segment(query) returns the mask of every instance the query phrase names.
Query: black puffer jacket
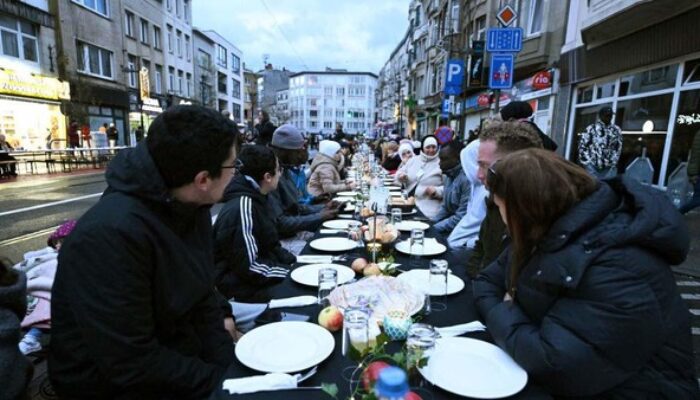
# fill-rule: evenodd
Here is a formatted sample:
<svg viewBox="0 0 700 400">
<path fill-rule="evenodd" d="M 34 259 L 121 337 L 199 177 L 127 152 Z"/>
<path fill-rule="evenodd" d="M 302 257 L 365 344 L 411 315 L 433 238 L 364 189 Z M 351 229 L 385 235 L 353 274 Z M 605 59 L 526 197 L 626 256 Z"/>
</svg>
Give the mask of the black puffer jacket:
<svg viewBox="0 0 700 400">
<path fill-rule="evenodd" d="M 106 175 L 108 189 L 98 203 L 85 213 L 61 248 L 52 296 L 52 334 L 49 370 L 53 386 L 62 398 L 205 398 L 215 387 L 232 359 L 233 347 L 231 338 L 224 328 L 222 311 L 214 288 L 211 223 L 209 207 L 196 207 L 180 203 L 170 196 L 145 143 L 141 142 L 136 148 L 122 151 L 111 163 Z"/>
<path fill-rule="evenodd" d="M 494 340 L 526 370 L 532 379 L 558 397 L 577 396 L 603 399 L 697 399 L 700 395 L 695 377 L 688 308 L 679 295 L 669 264 L 677 264 L 685 260 L 689 247 L 689 235 L 680 215 L 661 192 L 624 179 L 614 179 L 601 184 L 598 190 L 575 206 L 556 222 L 522 270 L 516 286 L 515 302 L 503 302 L 508 277 L 508 250 L 482 273 L 474 283 L 474 293 L 478 308 Z"/>
<path fill-rule="evenodd" d="M 283 249 L 280 244 L 274 220 L 266 209 L 267 197 L 254 188 L 252 182 L 248 181 L 244 175 L 238 174 L 225 190 L 224 197 L 225 204 L 218 216 L 214 227 L 216 274 L 217 287 L 223 295 L 241 302 L 264 302 L 270 300 L 264 288 L 280 281 L 287 277 L 289 265 L 295 261 L 295 256 Z"/>
<path fill-rule="evenodd" d="M 279 237 L 286 238 L 294 236 L 297 232 L 306 231 L 315 231 L 320 227 L 323 221 L 320 212 L 324 206 L 320 205 L 314 206 L 300 205 L 298 191 L 290 175 L 290 172 L 285 167 L 279 180 L 278 188 L 267 196 L 267 209 L 275 223 Z"/>
</svg>

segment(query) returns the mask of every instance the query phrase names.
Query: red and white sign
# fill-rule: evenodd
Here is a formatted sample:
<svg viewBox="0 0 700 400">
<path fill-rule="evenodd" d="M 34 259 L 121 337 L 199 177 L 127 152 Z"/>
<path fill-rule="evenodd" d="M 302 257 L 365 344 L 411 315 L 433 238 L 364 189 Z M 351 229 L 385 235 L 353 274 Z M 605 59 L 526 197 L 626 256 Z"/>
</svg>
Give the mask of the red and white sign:
<svg viewBox="0 0 700 400">
<path fill-rule="evenodd" d="M 496 16 L 499 21 L 502 24 L 507 27 L 517 18 L 517 14 L 513 8 L 509 5 L 506 5 L 498 12 Z"/>
<path fill-rule="evenodd" d="M 549 70 L 545 70 L 536 73 L 532 78 L 531 87 L 535 90 L 540 90 L 550 88 L 552 85 L 552 75 Z"/>
<path fill-rule="evenodd" d="M 477 104 L 480 106 L 484 107 L 489 105 L 490 103 L 490 97 L 488 94 L 484 93 L 482 94 L 480 94 L 477 99 Z"/>
</svg>

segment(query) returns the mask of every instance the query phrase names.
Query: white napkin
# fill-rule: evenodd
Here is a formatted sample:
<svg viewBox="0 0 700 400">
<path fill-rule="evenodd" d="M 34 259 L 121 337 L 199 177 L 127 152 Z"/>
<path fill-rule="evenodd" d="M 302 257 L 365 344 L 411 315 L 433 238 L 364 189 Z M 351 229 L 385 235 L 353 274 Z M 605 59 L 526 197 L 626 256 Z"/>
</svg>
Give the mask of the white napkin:
<svg viewBox="0 0 700 400">
<path fill-rule="evenodd" d="M 321 234 L 342 234 L 347 232 L 343 230 L 333 229 L 320 229 L 319 232 Z"/>
<path fill-rule="evenodd" d="M 274 299 L 269 302 L 269 308 L 271 309 L 275 308 L 290 307 L 296 307 L 305 306 L 317 303 L 318 299 L 314 296 L 307 295 L 305 296 L 299 296 L 280 299 Z"/>
<path fill-rule="evenodd" d="M 332 263 L 332 256 L 316 255 L 298 255 L 296 259 L 298 263 L 310 263 L 314 264 L 319 263 L 323 263 L 325 264 Z"/>
<path fill-rule="evenodd" d="M 437 328 L 438 333 L 443 337 L 449 337 L 458 336 L 469 332 L 482 331 L 486 330 L 486 326 L 484 326 L 480 321 L 476 320 L 468 323 L 439 328 Z"/>
<path fill-rule="evenodd" d="M 228 379 L 223 382 L 223 389 L 228 391 L 231 394 L 238 394 L 253 393 L 263 391 L 270 391 L 288 389 L 297 387 L 297 378 L 291 375 L 282 373 L 269 373 L 269 374 L 250 377 L 232 379 Z"/>
</svg>

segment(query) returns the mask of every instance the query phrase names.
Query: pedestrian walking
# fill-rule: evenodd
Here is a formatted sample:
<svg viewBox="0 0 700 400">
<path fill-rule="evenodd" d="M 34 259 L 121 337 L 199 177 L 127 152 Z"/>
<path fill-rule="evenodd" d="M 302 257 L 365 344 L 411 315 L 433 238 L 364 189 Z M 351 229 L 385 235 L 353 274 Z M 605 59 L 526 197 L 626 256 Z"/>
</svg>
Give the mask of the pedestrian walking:
<svg viewBox="0 0 700 400">
<path fill-rule="evenodd" d="M 586 128 L 585 132 L 581 133 L 578 146 L 578 154 L 579 162 L 590 174 L 599 179 L 604 179 L 614 177 L 617 173 L 617 166 L 622 150 L 622 137 L 620 128 L 611 122 L 614 113 L 611 107 L 602 107 L 598 114 L 598 120 Z"/>
<path fill-rule="evenodd" d="M 52 294 L 52 334 L 48 365 L 52 386 L 60 397 L 89 399 L 126 398 L 206 398 L 217 385 L 232 360 L 235 329 L 229 304 L 214 290 L 214 268 L 210 206 L 221 200 L 224 189 L 233 177 L 237 131 L 235 125 L 215 110 L 198 106 L 172 106 L 156 118 L 150 126 L 147 138 L 135 147 L 121 151 L 111 162 L 106 174 L 107 189 L 96 205 L 84 214 L 61 247 Z"/>
</svg>

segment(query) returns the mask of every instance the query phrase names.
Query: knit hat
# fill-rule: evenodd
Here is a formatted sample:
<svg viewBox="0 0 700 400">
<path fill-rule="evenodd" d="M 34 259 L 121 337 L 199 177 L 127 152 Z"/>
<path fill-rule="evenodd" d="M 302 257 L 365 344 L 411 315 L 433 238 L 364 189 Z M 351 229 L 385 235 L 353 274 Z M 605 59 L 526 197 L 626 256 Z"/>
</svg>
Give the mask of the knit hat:
<svg viewBox="0 0 700 400">
<path fill-rule="evenodd" d="M 424 138 L 422 142 L 421 150 L 423 150 L 428 146 L 434 146 L 438 147 L 438 142 L 434 135 L 429 135 Z"/>
<path fill-rule="evenodd" d="M 271 145 L 280 149 L 299 150 L 304 148 L 304 137 L 294 125 L 288 124 L 284 124 L 276 129 L 273 134 L 271 142 Z"/>
<path fill-rule="evenodd" d="M 320 153 L 332 158 L 342 148 L 338 142 L 330 140 L 322 140 L 319 145 L 319 153 Z"/>
<path fill-rule="evenodd" d="M 399 155 L 403 155 L 403 153 L 407 151 L 412 153 L 413 154 L 414 149 L 412 145 L 410 142 L 408 143 L 402 143 L 399 147 Z"/>
<path fill-rule="evenodd" d="M 55 248 L 57 241 L 62 239 L 68 236 L 72 232 L 78 222 L 74 220 L 69 220 L 64 223 L 54 232 L 50 236 L 47 241 L 47 244 L 51 247 Z"/>
<path fill-rule="evenodd" d="M 501 109 L 500 113 L 503 121 L 508 121 L 512 119 L 518 120 L 528 118 L 533 115 L 533 111 L 529 103 L 521 101 L 515 101 L 511 102 Z"/>
</svg>

